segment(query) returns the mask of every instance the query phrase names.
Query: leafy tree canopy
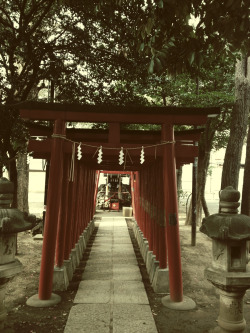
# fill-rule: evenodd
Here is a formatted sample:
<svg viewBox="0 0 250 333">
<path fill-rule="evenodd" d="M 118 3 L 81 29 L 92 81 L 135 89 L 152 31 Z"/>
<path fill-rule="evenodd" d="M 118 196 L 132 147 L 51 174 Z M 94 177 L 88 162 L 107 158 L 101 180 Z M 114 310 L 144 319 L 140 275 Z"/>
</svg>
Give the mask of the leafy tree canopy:
<svg viewBox="0 0 250 333">
<path fill-rule="evenodd" d="M 1 132 L 0 154 L 2 159 L 13 158 L 20 147 L 19 142 L 25 142 L 26 135 L 17 138 L 9 136 L 15 130 L 13 119 L 18 119 L 18 114 L 14 106 L 18 103 L 28 99 L 37 99 L 47 82 L 52 80 L 56 88 L 56 100 L 64 102 L 136 104 L 158 103 L 156 96 L 161 88 L 160 96 L 166 95 L 167 84 L 173 84 L 165 74 L 165 70 L 173 74 L 188 70 L 192 78 L 202 78 L 201 64 L 204 67 L 208 54 L 215 55 L 224 50 L 232 52 L 237 49 L 248 50 L 248 34 L 247 5 L 245 1 L 236 2 L 230 1 L 166 0 L 162 1 L 144 0 L 137 1 L 119 0 L 87 0 L 83 2 L 79 0 L 0 0 L 0 103 L 6 107 L 0 110 L 1 119 L 10 114 L 9 122 L 6 119 L 6 131 Z M 158 74 L 151 77 L 158 82 L 144 94 L 148 81 L 148 72 Z M 173 97 L 169 96 L 167 103 L 179 103 L 177 91 L 172 93 Z M 190 17 L 199 18 L 198 25 L 192 26 Z M 156 95 L 150 95 L 154 88 Z M 209 72 L 203 73 L 209 77 Z M 164 85 L 158 83 L 165 81 Z"/>
<path fill-rule="evenodd" d="M 142 10 L 138 16 L 135 25 L 129 27 L 137 38 L 137 49 L 141 52 L 150 57 L 149 68 L 149 73 L 160 72 L 167 68 L 169 72 L 173 74 L 177 72 L 187 71 L 192 66 L 200 67 L 204 61 L 203 55 L 205 51 L 212 47 L 215 55 L 219 54 L 224 57 L 240 52 L 246 55 L 249 54 L 250 46 L 250 26 L 249 19 L 250 9 L 248 0 L 239 1 L 227 0 L 210 0 L 206 1 L 192 0 L 147 0 L 135 1 L 119 0 L 115 1 L 109 0 L 99 2 L 96 6 L 96 10 L 107 12 L 111 15 L 115 14 L 117 6 L 121 9 L 139 6 Z"/>
</svg>

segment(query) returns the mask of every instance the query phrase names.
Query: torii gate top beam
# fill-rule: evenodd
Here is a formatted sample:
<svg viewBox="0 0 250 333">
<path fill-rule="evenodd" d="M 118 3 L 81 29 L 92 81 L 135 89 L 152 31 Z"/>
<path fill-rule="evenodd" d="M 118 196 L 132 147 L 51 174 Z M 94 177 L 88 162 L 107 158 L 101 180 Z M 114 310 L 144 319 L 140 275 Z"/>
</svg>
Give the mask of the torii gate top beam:
<svg viewBox="0 0 250 333">
<path fill-rule="evenodd" d="M 188 125 L 200 125 L 206 122 L 207 117 L 216 116 L 220 113 L 220 108 L 216 107 L 203 108 L 183 107 L 174 107 L 170 106 L 162 107 L 154 106 L 150 107 L 138 106 L 123 106 L 119 107 L 110 105 L 90 105 L 68 104 L 33 102 L 24 102 L 19 108 L 21 117 L 23 118 L 41 120 L 51 120 L 60 119 L 65 121 L 80 122 L 101 122 L 116 123 L 159 124 L 166 123 Z"/>
</svg>

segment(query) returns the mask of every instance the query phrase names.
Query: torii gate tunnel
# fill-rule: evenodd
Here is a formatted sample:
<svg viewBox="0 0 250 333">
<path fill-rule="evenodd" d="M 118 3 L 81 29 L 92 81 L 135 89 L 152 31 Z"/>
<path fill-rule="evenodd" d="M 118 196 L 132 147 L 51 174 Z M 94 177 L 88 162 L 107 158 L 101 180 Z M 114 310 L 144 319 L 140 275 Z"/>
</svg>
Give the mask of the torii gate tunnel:
<svg viewBox="0 0 250 333">
<path fill-rule="evenodd" d="M 31 138 L 29 143 L 28 150 L 33 153 L 33 157 L 50 160 L 50 167 L 48 185 L 47 202 L 38 296 L 39 300 L 49 300 L 52 294 L 54 266 L 61 268 L 69 257 L 80 236 L 93 218 L 100 170 L 129 172 L 131 179 L 132 204 L 134 217 L 143 233 L 148 240 L 149 248 L 155 255 L 160 268 L 169 268 L 169 281 L 170 297 L 173 302 L 181 302 L 183 298 L 183 292 L 176 182 L 176 168 L 186 163 L 192 163 L 198 154 L 198 147 L 193 144 L 200 137 L 200 130 L 180 131 L 174 131 L 174 125 L 202 125 L 206 123 L 208 117 L 219 115 L 220 108 L 137 107 L 126 107 L 41 103 L 26 102 L 19 108 L 21 117 L 30 120 L 43 120 L 54 122 L 53 129 L 29 123 Z M 67 122 L 77 122 L 108 123 L 108 130 L 67 129 Z M 161 126 L 161 131 L 130 131 L 120 129 L 123 123 L 128 124 L 157 124 Z M 80 143 L 83 158 L 77 160 L 77 150 Z M 119 165 L 119 154 L 122 149 L 124 156 L 124 162 Z M 43 136 L 45 140 L 39 141 L 31 139 L 35 136 Z M 144 163 L 139 159 L 144 149 Z M 101 158 L 100 148 L 103 154 Z"/>
</svg>

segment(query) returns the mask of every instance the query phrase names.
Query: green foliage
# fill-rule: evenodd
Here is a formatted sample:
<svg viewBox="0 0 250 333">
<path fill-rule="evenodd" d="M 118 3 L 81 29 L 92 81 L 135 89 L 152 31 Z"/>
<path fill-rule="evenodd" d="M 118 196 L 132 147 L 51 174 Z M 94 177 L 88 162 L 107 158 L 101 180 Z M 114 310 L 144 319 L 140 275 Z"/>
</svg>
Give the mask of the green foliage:
<svg viewBox="0 0 250 333">
<path fill-rule="evenodd" d="M 183 206 L 187 204 L 187 200 L 189 199 L 190 193 L 182 190 L 181 188 L 180 190 L 176 191 L 178 192 L 178 196 L 179 204 L 183 205 Z"/>
<path fill-rule="evenodd" d="M 16 155 L 17 151 L 25 148 L 26 132 L 21 130 L 23 125 L 13 106 L 24 100 L 36 100 L 41 96 L 40 91 L 44 91 L 44 87 L 52 79 L 56 89 L 56 102 L 105 103 L 120 105 L 148 103 L 143 97 L 135 94 L 136 81 L 142 76 L 147 74 L 144 57 L 139 57 L 136 49 L 128 54 L 128 48 L 134 43 L 127 29 L 128 25 L 133 24 L 140 8 L 135 13 L 130 6 L 121 12 L 112 13 L 111 18 L 106 9 L 96 13 L 95 7 L 99 1 L 86 1 L 83 7 L 82 2 L 59 1 L 49 0 L 45 2 L 41 0 L 2 0 L 0 6 L 0 103 L 5 106 L 6 113 L 1 112 L 0 124 L 8 123 L 1 133 L 1 160 L 13 159 Z M 13 132 L 17 131 L 18 135 L 14 139 Z M 117 6 L 121 5 L 120 1 Z"/>
<path fill-rule="evenodd" d="M 113 1 L 111 0 L 101 1 L 99 11 L 104 10 L 109 13 L 109 17 L 113 15 L 114 11 L 122 11 L 125 9 L 132 8 L 136 11 L 138 5 L 142 9 L 134 25 L 128 26 L 129 32 L 131 31 L 137 41 L 137 48 L 148 60 L 148 70 L 150 74 L 155 73 L 161 73 L 167 69 L 170 74 L 180 73 L 184 71 L 188 71 L 200 68 L 204 62 L 204 56 L 207 50 L 212 49 L 211 57 L 216 57 L 219 55 L 224 58 L 230 56 L 234 57 L 238 53 L 249 54 L 250 46 L 250 36 L 249 21 L 250 9 L 248 0 L 239 1 L 225 0 L 221 1 L 215 0 L 201 1 L 195 0 L 189 1 L 185 0 L 141 1 L 124 1 L 116 2 L 115 6 Z"/>
<path fill-rule="evenodd" d="M 17 109 L 13 107 L 8 107 L 0 106 L 0 120 L 1 118 L 0 125 L 0 166 L 7 165 L 11 159 L 15 158 L 18 151 L 23 152 L 25 149 L 26 145 L 29 135 L 26 127 L 24 121 L 20 119 L 19 114 Z"/>
<path fill-rule="evenodd" d="M 197 0 L 190 1 L 182 0 L 145 1 L 111 0 L 87 0 L 83 2 L 79 0 L 1 0 L 0 8 L 0 103 L 7 106 L 9 117 L 9 130 L 3 130 L 1 154 L 13 158 L 18 150 L 24 145 L 26 134 L 21 130 L 23 126 L 12 107 L 16 103 L 29 99 L 37 100 L 43 85 L 52 80 L 56 88 L 56 102 L 75 102 L 95 104 L 105 103 L 119 105 L 195 105 L 200 106 L 221 105 L 225 110 L 232 100 L 228 100 L 230 93 L 228 87 L 232 90 L 232 73 L 229 69 L 228 58 L 220 59 L 216 57 L 222 49 L 227 51 L 227 55 L 237 47 L 239 41 L 243 43 L 241 35 L 238 42 L 225 30 L 226 23 L 231 24 L 230 17 L 238 10 L 237 20 L 232 24 L 236 33 L 240 28 L 247 36 L 245 15 L 242 10 L 246 7 L 243 0 L 240 5 L 223 1 L 218 6 L 219 17 L 210 21 L 216 1 L 201 2 Z M 191 15 L 200 17 L 200 23 L 195 27 L 190 22 Z M 227 21 L 220 22 L 225 5 Z M 198 98 L 196 81 L 198 77 L 200 82 L 199 86 L 200 94 Z M 174 75 L 185 70 L 190 74 Z M 1 114 L 0 123 L 8 116 Z M 15 139 L 12 133 L 16 131 L 20 132 Z M 239 27 L 234 23 L 239 22 Z M 223 134 L 220 140 L 224 140 Z"/>
</svg>

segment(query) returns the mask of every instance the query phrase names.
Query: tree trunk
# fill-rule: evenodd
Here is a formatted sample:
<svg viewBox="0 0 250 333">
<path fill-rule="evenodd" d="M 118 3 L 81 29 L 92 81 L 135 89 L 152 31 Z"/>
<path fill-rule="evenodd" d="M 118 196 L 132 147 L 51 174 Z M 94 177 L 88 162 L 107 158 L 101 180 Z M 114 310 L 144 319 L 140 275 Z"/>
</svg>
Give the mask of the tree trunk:
<svg viewBox="0 0 250 333">
<path fill-rule="evenodd" d="M 18 155 L 17 162 L 17 208 L 24 212 L 29 212 L 28 199 L 29 176 L 29 167 L 27 163 L 27 154 L 23 154 L 19 153 Z"/>
<path fill-rule="evenodd" d="M 236 189 L 238 189 L 238 185 L 240 165 L 243 144 L 247 129 L 249 109 L 249 72 L 247 75 L 247 67 L 249 67 L 249 59 L 244 58 L 240 61 L 237 61 L 236 65 L 235 78 L 235 104 L 232 113 L 231 125 L 230 130 L 230 135 L 225 155 L 223 167 L 221 185 L 221 190 L 228 186 L 232 186 Z"/>
<path fill-rule="evenodd" d="M 248 129 L 248 134 L 246 152 L 246 156 L 244 173 L 243 186 L 242 192 L 241 213 L 245 214 L 250 216 L 250 192 L 249 188 L 250 180 L 250 129 Z M 245 84 L 246 94 L 247 98 L 245 106 L 249 113 L 250 101 L 250 57 L 248 57 L 248 58 L 245 63 L 246 63 L 245 72 Z"/>
<path fill-rule="evenodd" d="M 249 187 L 250 181 L 250 127 L 248 130 L 247 144 L 246 151 L 246 155 L 244 172 L 243 187 L 242 191 L 241 210 L 241 214 L 249 215 L 250 217 L 250 191 Z"/>
<path fill-rule="evenodd" d="M 212 147 L 212 144 L 216 129 L 214 125 L 215 120 L 208 119 L 205 130 L 201 137 L 199 143 L 198 167 L 197 172 L 197 187 L 196 216 L 196 224 L 197 226 L 201 224 L 202 216 L 202 208 L 206 216 L 209 216 L 209 213 L 205 198 L 205 190 L 207 175 L 208 168 L 210 159 L 210 155 Z M 188 212 L 185 223 L 187 225 L 192 225 L 192 208 L 190 203 Z"/>
<path fill-rule="evenodd" d="M 205 191 L 207 176 L 208 169 L 210 160 L 211 150 L 209 151 L 205 151 L 204 157 L 199 159 L 198 160 L 197 184 L 197 206 L 199 207 L 197 210 L 197 221 L 199 225 L 201 222 L 202 210 L 202 208 L 206 217 L 210 215 L 207 205 L 205 197 Z"/>
<path fill-rule="evenodd" d="M 9 163 L 9 169 L 8 167 L 9 177 L 10 181 L 13 182 L 14 186 L 14 188 L 13 201 L 11 207 L 13 208 L 17 208 L 17 173 L 16 164 L 16 160 L 13 158 Z"/>
</svg>

